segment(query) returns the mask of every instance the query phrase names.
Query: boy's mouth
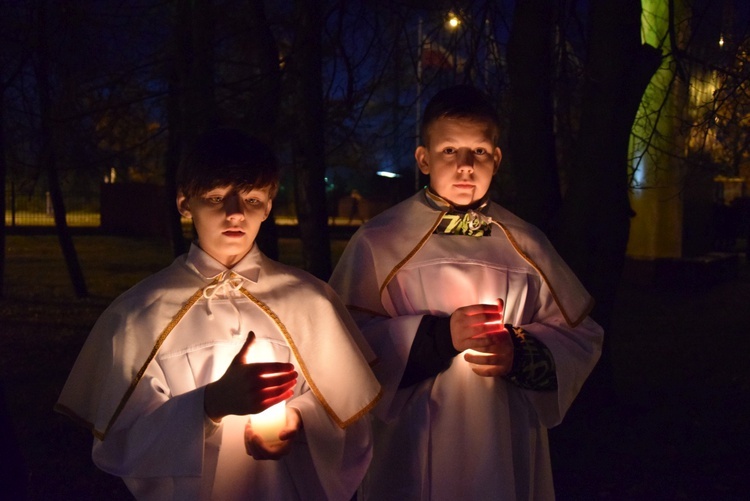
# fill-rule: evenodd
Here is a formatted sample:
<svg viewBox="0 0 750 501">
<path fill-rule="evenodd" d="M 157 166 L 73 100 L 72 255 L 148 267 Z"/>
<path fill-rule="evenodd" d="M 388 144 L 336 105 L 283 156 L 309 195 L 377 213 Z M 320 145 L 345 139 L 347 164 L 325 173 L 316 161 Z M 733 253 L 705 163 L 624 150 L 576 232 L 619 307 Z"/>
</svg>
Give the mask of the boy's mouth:
<svg viewBox="0 0 750 501">
<path fill-rule="evenodd" d="M 222 232 L 222 234 L 231 237 L 239 237 L 243 236 L 245 232 L 241 230 L 237 229 L 230 229 Z"/>
</svg>

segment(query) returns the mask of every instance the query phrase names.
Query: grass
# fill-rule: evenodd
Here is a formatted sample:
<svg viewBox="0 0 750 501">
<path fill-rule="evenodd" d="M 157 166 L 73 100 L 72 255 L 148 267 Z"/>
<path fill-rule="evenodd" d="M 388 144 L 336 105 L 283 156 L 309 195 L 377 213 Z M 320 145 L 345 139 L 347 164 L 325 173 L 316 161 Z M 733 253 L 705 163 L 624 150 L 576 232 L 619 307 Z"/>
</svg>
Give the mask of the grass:
<svg viewBox="0 0 750 501">
<path fill-rule="evenodd" d="M 750 348 L 750 274 L 743 260 L 738 277 L 706 287 L 646 287 L 625 283 L 620 288 L 614 323 L 610 330 L 616 394 L 606 405 L 585 391 L 563 424 L 550 432 L 558 499 L 741 499 L 746 495 L 747 447 L 746 421 L 750 413 L 750 378 L 746 361 Z M 96 236 L 74 236 L 90 295 L 87 299 L 75 299 L 55 236 L 8 236 L 4 299 L 0 299 L 0 376 L 13 429 L 19 439 L 28 474 L 28 500 L 131 499 L 120 480 L 98 471 L 90 461 L 90 435 L 51 409 L 78 352 L 96 318 L 115 296 L 173 260 L 168 244 L 162 240 Z M 300 242 L 285 238 L 280 243 L 282 261 L 295 265 L 300 263 Z M 335 261 L 346 242 L 336 241 L 331 248 Z"/>
<path fill-rule="evenodd" d="M 21 443 L 29 475 L 29 499 L 110 499 L 131 499 L 121 481 L 97 470 L 90 460 L 90 434 L 74 425 L 66 418 L 53 412 L 52 408 L 80 348 L 97 317 L 115 297 L 140 280 L 169 264 L 173 259 L 169 245 L 165 240 L 93 236 L 75 236 L 74 240 L 89 292 L 89 298 L 76 299 L 68 277 L 64 261 L 55 236 L 8 236 L 4 298 L 0 302 L 0 376 L 15 431 Z M 298 240 L 281 239 L 281 261 L 300 266 L 301 245 Z M 335 259 L 343 249 L 345 242 L 333 241 L 332 253 Z"/>
<path fill-rule="evenodd" d="M 41 226 L 54 227 L 55 224 L 53 215 L 42 211 L 20 210 L 13 213 L 6 211 L 5 218 L 5 222 L 6 226 L 19 226 L 23 227 L 34 226 Z M 93 211 L 81 210 L 79 211 L 67 211 L 66 216 L 66 221 L 68 226 L 77 227 L 98 227 L 100 224 L 100 215 L 98 211 Z"/>
</svg>

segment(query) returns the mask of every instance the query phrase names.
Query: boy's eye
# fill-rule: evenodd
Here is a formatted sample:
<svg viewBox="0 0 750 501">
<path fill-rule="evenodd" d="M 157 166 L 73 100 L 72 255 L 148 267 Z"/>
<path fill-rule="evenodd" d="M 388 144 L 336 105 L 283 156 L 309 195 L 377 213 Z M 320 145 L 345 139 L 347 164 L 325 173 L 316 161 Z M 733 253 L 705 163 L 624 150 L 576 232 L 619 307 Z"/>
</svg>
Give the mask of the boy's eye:
<svg viewBox="0 0 750 501">
<path fill-rule="evenodd" d="M 251 205 L 255 205 L 261 202 L 260 201 L 260 200 L 256 198 L 252 197 L 251 198 L 247 198 L 245 199 L 246 203 L 250 204 Z"/>
<path fill-rule="evenodd" d="M 455 154 L 457 150 L 455 148 L 451 147 L 447 147 L 443 149 L 443 153 L 448 154 Z"/>
<path fill-rule="evenodd" d="M 485 155 L 487 152 L 488 151 L 484 148 L 477 148 L 474 150 L 474 154 L 477 155 Z"/>
<path fill-rule="evenodd" d="M 223 201 L 223 197 L 219 196 L 209 196 L 211 197 L 206 197 L 206 199 L 209 203 L 216 204 L 220 203 Z"/>
</svg>

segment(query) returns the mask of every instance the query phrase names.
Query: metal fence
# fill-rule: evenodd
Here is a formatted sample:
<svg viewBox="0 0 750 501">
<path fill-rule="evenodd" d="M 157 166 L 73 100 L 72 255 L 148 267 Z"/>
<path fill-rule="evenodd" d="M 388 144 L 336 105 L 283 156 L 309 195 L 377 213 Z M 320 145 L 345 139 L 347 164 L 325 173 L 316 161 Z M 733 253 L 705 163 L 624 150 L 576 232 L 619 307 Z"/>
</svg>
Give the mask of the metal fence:
<svg viewBox="0 0 750 501">
<path fill-rule="evenodd" d="M 106 234 L 151 235 L 167 235 L 166 221 L 162 217 L 163 194 L 160 187 L 136 183 L 103 184 L 85 195 L 64 194 L 67 225 L 85 231 L 93 230 Z M 40 232 L 54 231 L 54 214 L 49 194 L 45 192 L 15 190 L 10 186 L 5 189 L 5 227 L 9 230 Z M 331 214 L 328 221 L 332 228 L 352 228 L 358 226 L 376 213 L 385 208 L 365 200 L 360 204 L 358 212 L 354 213 L 342 200 L 336 214 Z M 293 205 L 289 200 L 274 200 L 274 220 L 277 225 L 289 228 L 296 227 L 298 222 Z M 183 218 L 183 227 L 189 232 L 191 225 L 190 220 Z"/>
<path fill-rule="evenodd" d="M 10 228 L 19 227 L 35 227 L 54 226 L 54 215 L 49 193 L 45 192 L 20 193 L 9 186 L 5 191 L 5 201 L 6 205 L 5 218 L 5 226 Z M 66 209 L 66 218 L 68 226 L 81 227 L 99 227 L 101 220 L 99 205 L 99 192 L 84 196 L 65 196 L 64 201 Z"/>
</svg>

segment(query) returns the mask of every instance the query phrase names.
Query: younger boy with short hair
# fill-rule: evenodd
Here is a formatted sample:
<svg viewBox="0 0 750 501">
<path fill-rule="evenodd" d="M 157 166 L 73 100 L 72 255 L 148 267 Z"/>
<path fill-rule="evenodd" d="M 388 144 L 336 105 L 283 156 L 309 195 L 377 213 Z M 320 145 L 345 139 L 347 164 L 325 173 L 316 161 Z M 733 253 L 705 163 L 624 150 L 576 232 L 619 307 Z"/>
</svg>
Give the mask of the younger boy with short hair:
<svg viewBox="0 0 750 501">
<path fill-rule="evenodd" d="M 425 109 L 421 132 L 422 143 L 415 152 L 418 168 L 429 177 L 429 187 L 367 222 L 351 239 L 329 282 L 345 301 L 380 360 L 376 370 L 385 394 L 374 413 L 374 457 L 361 491 L 364 499 L 493 499 L 497 500 L 554 499 L 554 494 L 546 429 L 559 424 L 600 355 L 603 330 L 587 316 L 594 302 L 540 231 L 488 199 L 488 189 L 502 157 L 498 142 L 500 123 L 487 97 L 471 86 L 456 86 L 437 93 Z"/>
<path fill-rule="evenodd" d="M 369 421 L 361 418 L 375 405 L 381 390 L 367 363 L 374 358 L 345 308 L 327 284 L 302 271 L 267 259 L 254 244 L 261 223 L 267 218 L 280 180 L 274 155 L 266 145 L 236 130 L 220 129 L 206 133 L 195 142 L 179 174 L 177 205 L 181 215 L 192 219 L 198 237 L 187 254 L 118 297 L 96 323 L 73 368 L 56 407 L 90 428 L 95 436 L 92 457 L 98 468 L 121 477 L 137 499 L 351 499 L 369 463 L 371 445 Z M 280 418 L 282 428 L 262 438 L 258 413 L 286 400 L 286 412 Z"/>
</svg>

